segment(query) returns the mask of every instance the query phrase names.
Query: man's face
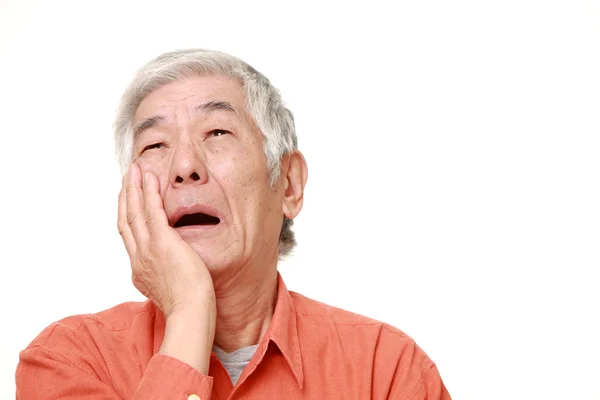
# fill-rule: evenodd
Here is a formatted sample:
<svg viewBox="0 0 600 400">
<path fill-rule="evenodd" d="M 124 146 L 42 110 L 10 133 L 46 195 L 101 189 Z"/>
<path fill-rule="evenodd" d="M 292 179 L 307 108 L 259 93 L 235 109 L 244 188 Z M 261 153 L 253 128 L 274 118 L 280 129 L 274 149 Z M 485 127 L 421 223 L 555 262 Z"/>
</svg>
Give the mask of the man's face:
<svg viewBox="0 0 600 400">
<path fill-rule="evenodd" d="M 277 258 L 278 239 L 282 221 L 283 184 L 276 191 L 268 186 L 269 173 L 263 148 L 263 138 L 246 110 L 244 93 L 240 84 L 234 79 L 212 76 L 190 78 L 160 87 L 142 101 L 134 117 L 134 161 L 143 172 L 150 171 L 158 177 L 161 195 L 170 225 L 197 251 L 212 272 L 248 262 L 264 262 Z"/>
</svg>

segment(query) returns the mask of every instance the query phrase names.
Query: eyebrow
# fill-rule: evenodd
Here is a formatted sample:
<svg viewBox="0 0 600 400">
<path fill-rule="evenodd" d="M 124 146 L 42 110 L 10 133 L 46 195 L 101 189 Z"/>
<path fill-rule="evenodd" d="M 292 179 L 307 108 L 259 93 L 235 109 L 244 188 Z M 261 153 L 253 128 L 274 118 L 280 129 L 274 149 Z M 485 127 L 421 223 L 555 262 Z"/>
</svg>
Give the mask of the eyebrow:
<svg viewBox="0 0 600 400">
<path fill-rule="evenodd" d="M 161 121 L 165 119 L 163 116 L 152 116 L 154 117 L 147 118 L 140 122 L 135 125 L 133 131 L 134 132 L 133 136 L 134 140 L 137 139 L 142 132 L 156 125 Z"/>
<path fill-rule="evenodd" d="M 235 109 L 233 107 L 229 102 L 223 101 L 209 101 L 196 106 L 195 109 L 196 111 L 208 113 L 214 111 L 226 111 L 236 113 Z"/>
<path fill-rule="evenodd" d="M 237 115 L 237 113 L 233 107 L 229 102 L 223 101 L 211 101 L 213 100 L 200 104 L 193 108 L 196 112 L 209 113 L 216 111 L 224 111 L 231 112 Z M 164 121 L 166 118 L 160 115 L 156 115 L 145 119 L 141 121 L 134 126 L 133 131 L 134 140 L 137 139 L 142 132 L 157 125 L 160 122 Z"/>
</svg>

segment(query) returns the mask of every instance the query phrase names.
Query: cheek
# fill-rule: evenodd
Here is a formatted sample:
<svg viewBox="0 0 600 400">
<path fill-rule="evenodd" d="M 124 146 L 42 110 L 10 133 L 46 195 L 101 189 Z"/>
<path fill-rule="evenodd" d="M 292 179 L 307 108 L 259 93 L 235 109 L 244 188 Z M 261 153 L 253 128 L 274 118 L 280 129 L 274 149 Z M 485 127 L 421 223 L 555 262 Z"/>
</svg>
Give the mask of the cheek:
<svg viewBox="0 0 600 400">
<path fill-rule="evenodd" d="M 260 218 L 265 207 L 268 203 L 268 176 L 266 166 L 261 164 L 260 158 L 248 151 L 241 150 L 237 152 L 229 152 L 227 157 L 216 157 L 209 161 L 210 174 L 218 183 L 231 205 L 242 218 Z"/>
<path fill-rule="evenodd" d="M 232 157 L 226 162 L 218 166 L 219 173 L 223 178 L 236 187 L 238 191 L 242 191 L 243 194 L 248 195 L 259 190 L 262 186 L 267 184 L 268 180 L 266 166 L 261 165 L 258 161 L 249 154 L 239 154 Z"/>
<path fill-rule="evenodd" d="M 142 173 L 149 172 L 155 175 L 158 179 L 160 190 L 161 196 L 165 197 L 164 196 L 168 185 L 168 170 L 160 165 L 154 162 L 149 162 L 141 160 L 134 161 L 139 166 Z"/>
</svg>

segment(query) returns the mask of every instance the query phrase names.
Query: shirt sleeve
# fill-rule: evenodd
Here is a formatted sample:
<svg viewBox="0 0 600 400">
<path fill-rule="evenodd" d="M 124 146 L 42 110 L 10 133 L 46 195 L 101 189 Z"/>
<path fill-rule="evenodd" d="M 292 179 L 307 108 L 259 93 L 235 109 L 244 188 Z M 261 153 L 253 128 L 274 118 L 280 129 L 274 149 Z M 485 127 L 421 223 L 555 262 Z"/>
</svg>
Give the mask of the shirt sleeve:
<svg viewBox="0 0 600 400">
<path fill-rule="evenodd" d="M 380 332 L 374 355 L 372 378 L 372 398 L 379 400 L 452 400 L 434 363 L 422 349 L 407 335 L 393 327 L 383 326 Z"/>
<path fill-rule="evenodd" d="M 20 360 L 16 372 L 16 400 L 53 400 L 57 399 L 72 400 L 78 399 L 97 400 L 164 400 L 168 399 L 181 400 L 196 399 L 209 400 L 211 396 L 213 378 L 202 374 L 189 365 L 174 358 L 160 354 L 154 355 L 147 366 L 135 392 L 128 398 L 122 397 L 109 382 L 102 381 L 96 374 L 83 368 L 59 353 L 40 346 L 28 348 L 20 353 Z"/>
<path fill-rule="evenodd" d="M 423 384 L 420 389 L 415 395 L 412 400 L 452 400 L 443 382 L 436 366 L 432 365 L 427 372 L 425 371 L 423 379 Z"/>
</svg>

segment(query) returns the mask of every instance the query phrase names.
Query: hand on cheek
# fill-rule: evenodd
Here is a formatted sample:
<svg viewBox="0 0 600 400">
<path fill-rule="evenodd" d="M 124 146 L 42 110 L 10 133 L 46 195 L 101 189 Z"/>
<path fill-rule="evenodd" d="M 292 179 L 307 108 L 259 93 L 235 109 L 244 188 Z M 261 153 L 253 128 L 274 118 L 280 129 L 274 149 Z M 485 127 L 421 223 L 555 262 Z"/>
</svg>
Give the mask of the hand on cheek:
<svg viewBox="0 0 600 400">
<path fill-rule="evenodd" d="M 169 224 L 160 193 L 160 186 L 157 178 L 152 172 L 142 172 L 138 165 L 133 163 L 123 181 L 119 199 L 118 226 L 131 262 L 133 284 L 140 292 L 155 302 L 167 317 L 179 308 L 198 305 L 197 303 L 210 302 L 214 301 L 214 290 L 208 269 L 200 257 L 179 235 Z"/>
<path fill-rule="evenodd" d="M 119 198 L 118 219 L 118 228 L 130 258 L 133 283 L 140 292 L 153 301 L 163 313 L 166 321 L 165 334 L 159 352 L 182 361 L 192 366 L 203 374 L 208 374 L 211 351 L 214 339 L 216 323 L 216 300 L 211 276 L 206 266 L 198 254 L 189 246 L 169 224 L 160 193 L 158 178 L 149 172 L 142 173 L 138 165 L 132 164 L 128 173 L 124 178 Z"/>
</svg>

